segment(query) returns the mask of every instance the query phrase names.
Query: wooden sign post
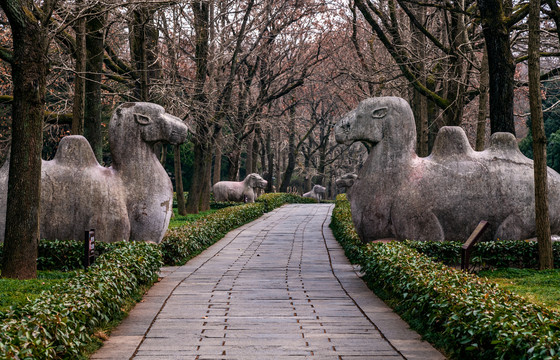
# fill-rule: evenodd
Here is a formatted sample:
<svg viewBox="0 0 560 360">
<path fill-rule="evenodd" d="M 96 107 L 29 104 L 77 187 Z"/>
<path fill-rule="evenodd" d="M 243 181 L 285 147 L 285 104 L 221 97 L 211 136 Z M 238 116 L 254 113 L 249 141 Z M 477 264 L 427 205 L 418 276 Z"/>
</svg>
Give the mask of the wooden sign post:
<svg viewBox="0 0 560 360">
<path fill-rule="evenodd" d="M 95 251 L 94 253 L 95 245 L 95 231 L 96 230 L 92 229 L 90 231 L 86 230 L 85 232 L 84 249 L 84 260 L 83 258 L 84 268 L 86 269 L 94 262 L 95 258 Z"/>
</svg>

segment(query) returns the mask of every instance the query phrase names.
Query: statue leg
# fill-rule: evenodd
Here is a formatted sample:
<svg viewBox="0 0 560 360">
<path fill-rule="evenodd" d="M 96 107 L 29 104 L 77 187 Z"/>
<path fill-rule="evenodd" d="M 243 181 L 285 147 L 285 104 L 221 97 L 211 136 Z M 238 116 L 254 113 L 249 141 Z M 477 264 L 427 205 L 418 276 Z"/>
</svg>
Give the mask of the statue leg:
<svg viewBox="0 0 560 360">
<path fill-rule="evenodd" d="M 404 211 L 393 216 L 393 221 L 394 231 L 398 240 L 436 241 L 445 241 L 445 234 L 438 219 L 433 212 L 429 211 L 417 213 L 408 212 Z"/>
<path fill-rule="evenodd" d="M 499 226 L 494 236 L 494 240 L 524 240 L 535 236 L 535 229 L 534 214 L 532 215 L 526 212 L 528 214 L 510 214 Z"/>
</svg>

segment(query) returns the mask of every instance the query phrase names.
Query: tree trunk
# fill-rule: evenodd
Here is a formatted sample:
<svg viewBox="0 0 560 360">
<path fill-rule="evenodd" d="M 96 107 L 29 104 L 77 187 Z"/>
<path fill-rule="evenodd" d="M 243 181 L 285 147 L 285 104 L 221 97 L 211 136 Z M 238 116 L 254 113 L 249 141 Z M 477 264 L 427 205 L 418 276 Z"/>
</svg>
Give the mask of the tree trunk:
<svg viewBox="0 0 560 360">
<path fill-rule="evenodd" d="M 14 46 L 12 70 L 13 90 L 12 117 L 12 137 L 7 202 L 6 224 L 2 268 L 2 277 L 9 278 L 27 279 L 36 277 L 36 264 L 38 243 L 40 235 L 40 196 L 42 135 L 46 86 L 48 39 L 47 30 L 39 25 L 32 15 L 27 14 L 22 5 L 17 0 L 7 5 L 7 0 L 1 0 L 0 4 L 10 22 Z"/>
<path fill-rule="evenodd" d="M 484 51 L 481 65 L 480 82 L 479 88 L 480 92 L 479 99 L 479 106 L 478 113 L 476 139 L 476 145 L 475 147 L 476 151 L 483 151 L 485 147 L 486 129 L 487 118 L 488 94 L 488 83 L 489 79 L 488 62 L 488 58 L 486 48 Z"/>
<path fill-rule="evenodd" d="M 513 114 L 514 86 L 514 78 L 515 66 L 512 55 L 510 45 L 509 32 L 503 7 L 502 0 L 478 0 L 478 4 L 481 15 L 484 35 L 488 54 L 489 80 L 489 93 L 490 113 L 491 133 L 500 132 L 509 132 L 515 135 L 514 119 Z"/>
<path fill-rule="evenodd" d="M 195 51 L 196 75 L 195 87 L 193 99 L 195 107 L 195 115 L 197 139 L 194 140 L 194 175 L 186 206 L 188 213 L 195 213 L 209 208 L 209 201 L 211 177 L 212 170 L 211 165 L 212 154 L 210 142 L 210 130 L 205 117 L 205 107 L 207 104 L 207 99 L 204 88 L 206 81 L 208 67 L 209 33 L 209 2 L 200 0 L 192 0 L 191 5 L 194 16 L 195 32 L 196 36 Z"/>
<path fill-rule="evenodd" d="M 246 154 L 247 154 L 246 163 L 245 167 L 247 175 L 257 171 L 253 167 L 253 159 L 254 153 L 253 149 L 254 143 L 254 134 L 251 134 L 251 135 L 247 137 Z"/>
<path fill-rule="evenodd" d="M 104 52 L 104 47 L 103 30 L 105 22 L 102 6 L 97 6 L 91 11 L 96 13 L 87 17 L 86 24 L 86 43 L 87 51 L 86 70 L 85 97 L 84 126 L 84 135 L 88 140 L 98 161 L 103 164 L 103 139 L 101 127 L 101 91 L 102 71 Z"/>
<path fill-rule="evenodd" d="M 216 139 L 214 149 L 214 162 L 213 171 L 212 184 L 214 184 L 220 181 L 221 179 L 221 172 L 222 150 L 221 145 L 222 147 L 221 138 L 221 131 L 220 131 L 215 135 Z"/>
<path fill-rule="evenodd" d="M 258 165 L 259 149 L 259 145 L 258 136 L 255 134 L 252 141 L 253 142 L 252 151 L 252 160 L 251 164 L 252 168 L 252 172 L 258 173 Z M 261 164 L 261 168 L 262 166 L 264 164 Z"/>
<path fill-rule="evenodd" d="M 151 79 L 158 76 L 157 54 L 154 52 L 157 47 L 157 42 L 159 34 L 154 22 L 153 18 L 155 10 L 144 4 L 135 8 L 132 12 L 131 20 L 129 26 L 129 40 L 131 57 L 135 65 L 136 75 L 134 97 L 140 101 L 150 101 L 149 89 L 150 90 Z"/>
<path fill-rule="evenodd" d="M 271 140 L 272 136 L 271 134 L 272 130 L 268 130 L 267 133 L 266 142 L 266 146 L 265 148 L 267 156 L 267 177 L 266 179 L 268 183 L 267 185 L 266 192 L 271 193 L 269 192 L 273 192 L 273 188 L 274 186 L 273 182 L 274 164 L 274 152 L 272 151 Z"/>
<path fill-rule="evenodd" d="M 286 192 L 289 185 L 295 168 L 296 162 L 296 156 L 297 156 L 295 140 L 296 135 L 295 132 L 295 114 L 291 113 L 289 123 L 288 146 L 288 159 L 286 167 L 282 178 L 282 182 L 280 187 L 279 192 Z"/>
<path fill-rule="evenodd" d="M 532 123 L 533 145 L 535 189 L 536 233 L 537 233 L 539 256 L 539 267 L 541 270 L 554 268 L 553 260 L 548 201 L 546 149 L 546 145 L 547 141 L 544 129 L 540 83 L 540 64 L 539 60 L 540 38 L 539 30 L 540 0 L 534 0 L 530 1 L 529 26 L 528 62 L 530 102 L 530 106 Z"/>
<path fill-rule="evenodd" d="M 194 148 L 193 175 L 193 177 L 190 191 L 187 199 L 186 208 L 187 213 L 192 214 L 197 214 L 199 211 L 199 207 L 201 200 L 201 195 L 203 187 L 204 178 L 205 174 L 204 153 L 206 149 L 199 143 L 195 141 Z"/>
<path fill-rule="evenodd" d="M 428 156 L 428 113 L 426 97 L 412 86 L 412 108 L 416 123 L 417 137 L 417 143 L 416 150 L 418 155 L 422 157 Z M 419 31 L 417 27 L 411 24 L 411 33 L 413 49 L 418 59 L 424 59 L 426 54 L 426 37 Z M 423 61 L 418 61 L 414 68 L 417 71 L 416 76 L 421 84 L 425 87 L 425 67 Z M 426 17 L 424 8 L 415 4 L 411 4 L 411 9 L 414 13 L 416 18 L 420 23 L 424 23 Z"/>
<path fill-rule="evenodd" d="M 237 181 L 238 179 L 239 168 L 240 158 L 240 149 L 236 139 L 234 139 L 234 142 L 233 146 L 234 148 L 227 157 L 229 163 L 228 172 L 228 180 L 231 181 Z"/>
<path fill-rule="evenodd" d="M 85 83 L 86 63 L 87 53 L 85 36 L 86 32 L 86 22 L 84 17 L 80 17 L 76 22 L 74 28 L 76 35 L 76 45 L 75 60 L 76 62 L 75 69 L 73 107 L 72 130 L 71 131 L 73 135 L 83 135 L 84 129 L 84 117 L 85 95 Z M 83 4 L 83 0 L 79 0 L 79 4 Z"/>
<path fill-rule="evenodd" d="M 181 154 L 180 150 L 181 146 L 176 144 L 174 147 L 174 164 L 175 178 L 176 192 L 178 213 L 183 216 L 187 214 L 185 204 L 183 184 L 182 176 L 181 161 Z"/>
</svg>

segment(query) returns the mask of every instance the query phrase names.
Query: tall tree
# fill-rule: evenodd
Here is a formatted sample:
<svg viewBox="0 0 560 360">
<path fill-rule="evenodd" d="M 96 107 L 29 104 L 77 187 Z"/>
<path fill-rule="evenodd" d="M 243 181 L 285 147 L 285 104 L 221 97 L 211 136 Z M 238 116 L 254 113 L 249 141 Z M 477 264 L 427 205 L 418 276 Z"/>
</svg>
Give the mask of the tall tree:
<svg viewBox="0 0 560 360">
<path fill-rule="evenodd" d="M 210 131 L 204 111 L 207 99 L 204 89 L 207 79 L 209 48 L 209 37 L 210 31 L 209 27 L 210 9 L 208 1 L 198 0 L 192 0 L 191 5 L 194 14 L 195 46 L 195 52 L 196 74 L 194 96 L 195 112 L 196 134 L 193 138 L 194 146 L 194 169 L 193 180 L 187 201 L 186 208 L 188 213 L 197 213 L 201 210 L 206 210 L 209 206 L 209 197 L 205 195 L 209 192 L 209 179 L 205 178 L 207 173 L 211 173 L 210 166 L 212 153 L 209 143 L 208 138 Z"/>
<path fill-rule="evenodd" d="M 8 187 L 6 223 L 2 272 L 3 277 L 24 279 L 36 277 L 36 266 L 37 250 L 40 233 L 39 227 L 42 135 L 46 86 L 46 77 L 48 69 L 49 20 L 57 1 L 51 0 L 33 2 L 29 0 L 0 0 L 0 5 L 8 18 L 12 32 L 13 42 L 13 58 L 12 69 L 13 91 L 12 118 L 12 138 Z M 36 7 L 40 11 L 33 11 Z"/>
<path fill-rule="evenodd" d="M 504 0 L 477 0 L 487 50 L 489 75 L 489 95 L 490 113 L 491 133 L 500 132 L 509 132 L 515 135 L 515 130 L 513 113 L 515 64 L 512 55 L 510 41 L 510 27 L 527 14 L 528 7 L 524 6 L 515 13 L 511 14 L 511 9 Z"/>
<path fill-rule="evenodd" d="M 546 153 L 547 139 L 545 134 L 542 107 L 540 80 L 540 62 L 539 58 L 540 46 L 540 0 L 531 0 L 529 14 L 528 72 L 529 78 L 529 94 L 532 125 L 534 165 L 535 196 L 536 228 L 538 242 L 539 258 L 539 269 L 552 269 L 554 265 L 551 238 L 548 199 L 547 176 L 547 158 Z"/>
<path fill-rule="evenodd" d="M 87 53 L 86 44 L 86 19 L 80 12 L 84 3 L 84 0 L 76 0 L 76 13 L 77 19 L 74 25 L 74 30 L 76 35 L 75 40 L 75 49 L 74 53 L 75 63 L 74 90 L 73 104 L 72 133 L 74 135 L 82 135 L 84 131 L 84 117 L 85 95 L 85 78 Z"/>
<path fill-rule="evenodd" d="M 85 39 L 87 51 L 86 58 L 85 106 L 84 113 L 84 135 L 88 140 L 98 161 L 103 163 L 103 147 L 101 107 L 102 102 L 101 97 L 102 74 L 104 53 L 104 35 L 105 19 L 106 15 L 104 7 L 100 2 L 98 2 L 88 10 L 88 14 L 86 20 L 86 35 Z"/>
</svg>

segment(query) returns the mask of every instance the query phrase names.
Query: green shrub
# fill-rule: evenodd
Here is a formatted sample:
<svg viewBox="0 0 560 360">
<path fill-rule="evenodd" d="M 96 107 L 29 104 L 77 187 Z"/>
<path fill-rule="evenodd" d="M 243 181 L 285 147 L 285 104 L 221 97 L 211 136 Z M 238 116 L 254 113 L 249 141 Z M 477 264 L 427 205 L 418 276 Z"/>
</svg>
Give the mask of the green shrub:
<svg viewBox="0 0 560 360">
<path fill-rule="evenodd" d="M 241 205 L 243 203 L 235 202 L 220 202 L 212 201 L 210 204 L 210 208 L 213 209 L 217 210 L 228 207 Z"/>
<path fill-rule="evenodd" d="M 286 193 L 267 193 L 262 195 L 257 198 L 256 202 L 264 204 L 265 208 L 265 212 L 268 212 L 287 203 L 316 203 L 316 199 L 306 198 L 298 195 Z"/>
<path fill-rule="evenodd" d="M 33 300 L 22 306 L 1 314 L 0 331 L 0 358 L 78 358 L 86 345 L 91 342 L 91 336 L 94 329 L 108 323 L 112 319 L 123 314 L 122 306 L 136 298 L 142 286 L 148 286 L 157 280 L 159 268 L 162 266 L 161 255 L 157 245 L 145 243 L 118 243 L 113 251 L 103 254 L 89 270 L 64 283 L 55 286 L 52 290 L 44 292 L 40 298 Z"/>
<path fill-rule="evenodd" d="M 436 342 L 447 350 L 456 359 L 553 359 L 560 353 L 560 314 L 534 304 L 508 291 L 499 289 L 496 284 L 433 261 L 428 257 L 402 243 L 397 242 L 362 245 L 353 228 L 349 205 L 343 196 L 338 196 L 331 225 L 333 231 L 352 261 L 359 264 L 370 287 L 389 296 L 392 300 L 395 310 L 427 336 L 428 340 Z M 445 244 L 442 258 L 451 258 L 454 252 L 452 244 Z M 423 251 L 437 253 L 438 246 L 424 246 Z"/>
<path fill-rule="evenodd" d="M 529 302 L 523 298 L 508 291 L 500 289 L 497 285 L 473 275 L 446 266 L 436 262 L 401 243 L 395 242 L 387 244 L 369 244 L 364 260 L 361 264 L 365 279 L 373 288 L 381 288 L 389 292 L 398 299 L 396 310 L 408 319 L 425 319 L 424 326 L 430 331 L 437 334 L 441 343 L 445 344 L 446 350 L 456 358 L 465 359 L 542 359 L 560 353 L 560 314 Z"/>
<path fill-rule="evenodd" d="M 506 267 L 529 268 L 538 268 L 538 247 L 536 241 L 499 240 L 500 241 L 483 242 L 475 244 L 471 256 L 471 264 L 483 268 L 502 268 Z M 406 241 L 405 244 L 434 259 L 448 265 L 455 265 L 460 264 L 462 243 L 458 242 L 428 242 Z M 554 262 L 556 266 L 560 266 L 560 242 L 553 242 L 553 250 Z"/>
<path fill-rule="evenodd" d="M 355 264 L 360 262 L 364 252 L 364 247 L 362 242 L 356 232 L 352 221 L 350 205 L 345 194 L 339 194 L 336 198 L 335 207 L 333 211 L 330 226 L 336 239 L 337 239 L 343 248 L 348 259 Z"/>
<path fill-rule="evenodd" d="M 84 245 L 83 241 L 65 240 L 41 240 L 38 245 L 38 251 L 37 266 L 38 270 L 52 270 L 67 271 L 79 269 L 83 267 Z M 115 247 L 112 243 L 96 242 L 95 245 L 96 256 L 101 255 Z M 0 244 L 0 262 L 2 261 L 3 251 L 3 244 Z"/>
<path fill-rule="evenodd" d="M 254 220 L 261 216 L 264 212 L 264 206 L 259 203 L 254 203 L 237 206 L 224 208 L 196 221 L 174 228 L 168 230 L 160 246 L 163 253 L 164 263 L 168 265 L 178 265 L 183 264 L 188 260 L 221 238 L 228 232 L 246 223 Z"/>
</svg>

